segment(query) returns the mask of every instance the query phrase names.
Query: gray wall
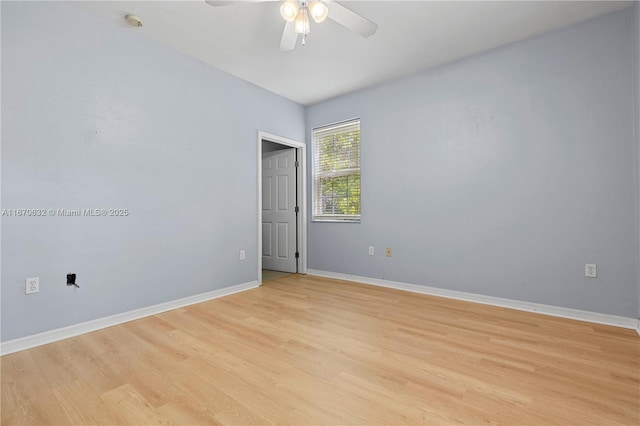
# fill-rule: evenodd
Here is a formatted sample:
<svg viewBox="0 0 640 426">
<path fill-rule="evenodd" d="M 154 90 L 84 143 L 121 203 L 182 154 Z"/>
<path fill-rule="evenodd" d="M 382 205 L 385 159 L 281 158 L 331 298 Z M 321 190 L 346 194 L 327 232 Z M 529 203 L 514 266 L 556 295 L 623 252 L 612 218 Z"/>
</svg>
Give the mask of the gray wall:
<svg viewBox="0 0 640 426">
<path fill-rule="evenodd" d="M 638 315 L 636 262 L 638 258 L 635 163 L 633 125 L 633 8 L 563 30 L 524 41 L 398 81 L 330 100 L 307 108 L 307 135 L 313 127 L 354 117 L 362 118 L 362 224 L 310 223 L 309 233 L 309 268 L 364 276 L 631 317 Z M 598 279 L 584 278 L 584 263 L 598 264 Z M 393 247 L 394 257 L 384 258 L 384 247 Z M 376 256 L 367 256 L 368 245 L 376 246 Z"/>
<path fill-rule="evenodd" d="M 301 106 L 145 40 L 133 29 L 119 28 L 68 5 L 48 2 L 2 2 L 2 209 L 15 208 L 129 208 L 129 217 L 78 217 L 2 218 L 2 341 L 12 339 L 257 279 L 257 157 L 257 130 L 261 130 L 298 140 L 304 139 L 304 110 Z M 40 276 L 40 294 L 24 296 L 24 278 Z M 65 287 L 65 277 L 70 271 L 78 274 L 79 291 Z M 247 261 L 239 262 L 240 249 L 247 250 Z"/>
</svg>

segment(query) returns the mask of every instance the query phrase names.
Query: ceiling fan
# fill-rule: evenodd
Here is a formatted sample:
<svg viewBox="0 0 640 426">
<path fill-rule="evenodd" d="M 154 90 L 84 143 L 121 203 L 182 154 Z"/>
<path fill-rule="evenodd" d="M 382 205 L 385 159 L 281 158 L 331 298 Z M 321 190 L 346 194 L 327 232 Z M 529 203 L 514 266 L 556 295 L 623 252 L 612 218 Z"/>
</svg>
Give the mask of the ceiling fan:
<svg viewBox="0 0 640 426">
<path fill-rule="evenodd" d="M 251 3 L 281 1 L 280 11 L 283 18 L 286 22 L 284 28 L 279 49 L 283 51 L 289 51 L 295 48 L 299 35 L 302 35 L 302 46 L 306 44 L 306 37 L 310 32 L 310 17 L 317 23 L 322 23 L 327 17 L 341 25 L 365 37 L 373 35 L 377 29 L 377 25 L 369 20 L 337 2 L 332 0 L 205 0 L 206 3 L 212 6 L 224 6 Z"/>
</svg>

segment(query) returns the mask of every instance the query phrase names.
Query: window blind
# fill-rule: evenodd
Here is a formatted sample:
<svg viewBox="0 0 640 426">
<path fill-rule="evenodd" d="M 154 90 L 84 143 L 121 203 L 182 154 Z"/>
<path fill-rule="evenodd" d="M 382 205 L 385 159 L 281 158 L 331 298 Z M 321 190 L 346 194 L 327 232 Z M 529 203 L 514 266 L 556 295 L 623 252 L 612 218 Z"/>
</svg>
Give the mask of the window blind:
<svg viewBox="0 0 640 426">
<path fill-rule="evenodd" d="M 313 160 L 313 219 L 317 221 L 360 221 L 361 208 L 360 165 L 360 120 L 358 119 L 313 129 L 314 156 Z"/>
</svg>

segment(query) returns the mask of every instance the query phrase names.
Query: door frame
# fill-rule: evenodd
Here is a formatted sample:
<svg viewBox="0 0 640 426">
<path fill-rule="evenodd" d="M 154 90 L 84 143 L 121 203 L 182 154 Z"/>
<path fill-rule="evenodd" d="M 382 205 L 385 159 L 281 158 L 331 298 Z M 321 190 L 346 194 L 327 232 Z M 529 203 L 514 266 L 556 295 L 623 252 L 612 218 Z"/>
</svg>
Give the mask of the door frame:
<svg viewBox="0 0 640 426">
<path fill-rule="evenodd" d="M 258 271 L 258 283 L 262 286 L 262 144 L 263 140 L 298 149 L 298 157 L 299 165 L 297 179 L 297 197 L 299 201 L 299 213 L 297 217 L 297 241 L 299 256 L 298 273 L 303 274 L 307 274 L 307 186 L 306 182 L 307 178 L 307 160 L 306 145 L 307 144 L 258 130 L 257 143 L 257 186 L 258 190 L 257 199 L 258 212 L 257 231 Z"/>
</svg>

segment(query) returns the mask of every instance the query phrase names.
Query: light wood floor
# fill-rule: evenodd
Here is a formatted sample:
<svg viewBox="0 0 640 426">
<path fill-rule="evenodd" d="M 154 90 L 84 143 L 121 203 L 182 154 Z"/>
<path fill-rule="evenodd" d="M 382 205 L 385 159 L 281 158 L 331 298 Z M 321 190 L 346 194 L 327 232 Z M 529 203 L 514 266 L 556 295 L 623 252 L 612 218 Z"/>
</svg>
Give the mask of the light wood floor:
<svg viewBox="0 0 640 426">
<path fill-rule="evenodd" d="M 603 326 L 310 276 L 291 275 L 249 291 L 150 317 L 1 358 L 1 425 L 24 424 L 88 425 L 93 424 L 296 424 L 482 424 L 533 425 L 640 424 L 640 337 L 632 330 Z"/>
</svg>

